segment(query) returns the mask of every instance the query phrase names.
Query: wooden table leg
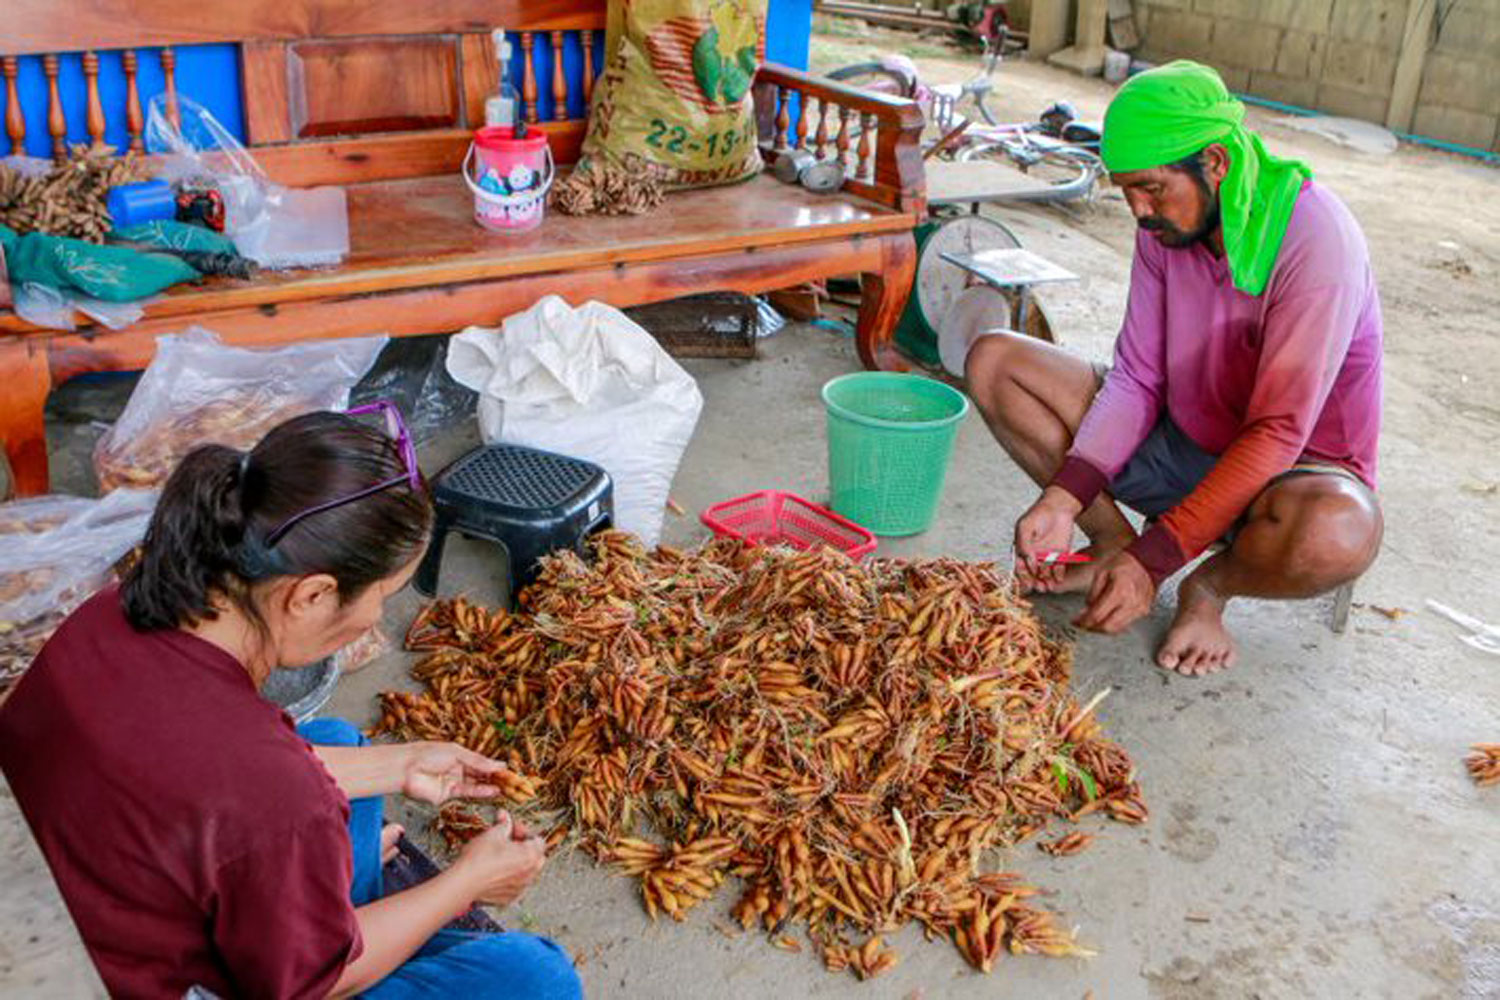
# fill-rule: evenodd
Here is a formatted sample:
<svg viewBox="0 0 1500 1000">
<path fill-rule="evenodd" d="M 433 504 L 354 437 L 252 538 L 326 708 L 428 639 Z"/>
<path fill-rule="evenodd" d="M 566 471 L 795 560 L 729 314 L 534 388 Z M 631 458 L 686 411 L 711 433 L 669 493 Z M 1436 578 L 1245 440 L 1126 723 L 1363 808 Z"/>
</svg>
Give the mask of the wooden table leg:
<svg viewBox="0 0 1500 1000">
<path fill-rule="evenodd" d="M 29 339 L 11 339 L 0 342 L 0 398 L 0 442 L 9 464 L 13 495 L 23 497 L 46 493 L 49 485 L 48 461 L 44 422 L 44 407 L 51 388 L 51 379 L 45 343 Z"/>
<path fill-rule="evenodd" d="M 883 237 L 882 268 L 880 272 L 866 272 L 861 275 L 861 305 L 858 320 L 856 345 L 861 361 L 867 368 L 892 371 L 905 371 L 909 367 L 893 345 L 892 338 L 913 287 L 916 265 L 915 239 L 910 232 Z"/>
</svg>

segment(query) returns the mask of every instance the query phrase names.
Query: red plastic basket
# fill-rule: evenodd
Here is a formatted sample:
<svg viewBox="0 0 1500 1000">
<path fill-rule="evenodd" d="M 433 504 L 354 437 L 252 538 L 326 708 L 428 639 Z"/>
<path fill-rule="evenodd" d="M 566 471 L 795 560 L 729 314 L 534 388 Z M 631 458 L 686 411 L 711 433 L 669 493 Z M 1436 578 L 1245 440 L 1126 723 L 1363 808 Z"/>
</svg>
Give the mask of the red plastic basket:
<svg viewBox="0 0 1500 1000">
<path fill-rule="evenodd" d="M 878 545 L 875 536 L 862 526 L 787 491 L 764 490 L 716 504 L 703 512 L 700 519 L 718 535 L 736 538 L 752 544 L 786 544 L 801 550 L 821 543 L 837 549 L 856 560 L 874 551 Z"/>
</svg>

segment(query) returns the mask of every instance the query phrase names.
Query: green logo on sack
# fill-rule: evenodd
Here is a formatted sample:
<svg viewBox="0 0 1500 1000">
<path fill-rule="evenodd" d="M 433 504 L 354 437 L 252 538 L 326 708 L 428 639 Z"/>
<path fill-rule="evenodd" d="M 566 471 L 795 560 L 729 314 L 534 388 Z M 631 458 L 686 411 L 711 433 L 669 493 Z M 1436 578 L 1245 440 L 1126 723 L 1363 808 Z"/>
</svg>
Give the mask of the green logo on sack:
<svg viewBox="0 0 1500 1000">
<path fill-rule="evenodd" d="M 711 25 L 694 45 L 692 60 L 694 77 L 702 94 L 711 102 L 735 104 L 742 100 L 750 88 L 757 65 L 756 43 L 758 31 L 755 19 L 731 0 L 715 5 L 710 14 Z"/>
</svg>

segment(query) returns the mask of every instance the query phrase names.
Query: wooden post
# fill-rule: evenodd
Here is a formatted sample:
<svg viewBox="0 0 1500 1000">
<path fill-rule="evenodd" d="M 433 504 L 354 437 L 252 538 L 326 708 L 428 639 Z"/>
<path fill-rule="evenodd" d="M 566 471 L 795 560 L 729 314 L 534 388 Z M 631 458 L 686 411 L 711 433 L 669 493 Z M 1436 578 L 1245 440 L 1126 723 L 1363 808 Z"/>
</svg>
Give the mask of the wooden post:
<svg viewBox="0 0 1500 1000">
<path fill-rule="evenodd" d="M 127 86 L 126 103 L 126 126 L 129 137 L 128 149 L 132 152 L 144 152 L 144 145 L 142 137 L 144 121 L 137 80 L 138 58 L 135 50 L 125 50 L 122 54 L 122 64 Z"/>
<path fill-rule="evenodd" d="M 837 156 L 838 163 L 847 170 L 848 158 L 851 143 L 850 134 L 850 126 L 851 110 L 847 107 L 840 105 L 838 108 L 839 128 L 836 140 Z"/>
<path fill-rule="evenodd" d="M 856 335 L 856 348 L 862 363 L 871 370 L 905 371 L 908 367 L 891 341 L 913 285 L 917 258 L 915 240 L 910 232 L 888 234 L 882 238 L 881 270 L 861 273 L 861 300 Z"/>
<path fill-rule="evenodd" d="M 811 98 L 807 93 L 798 93 L 798 116 L 796 126 L 796 140 L 793 148 L 800 149 L 806 148 L 807 140 L 809 133 L 810 106 Z"/>
<path fill-rule="evenodd" d="M 90 151 L 103 149 L 106 124 L 98 87 L 99 61 L 97 53 L 88 50 L 82 57 L 82 67 L 86 83 L 86 128 L 90 138 Z"/>
<path fill-rule="evenodd" d="M 828 117 L 829 103 L 827 99 L 819 97 L 819 115 L 816 133 L 815 148 L 816 155 L 820 159 L 824 158 L 829 140 L 828 123 Z"/>
<path fill-rule="evenodd" d="M 46 344 L 40 338 L 12 336 L 0 341 L 0 383 L 6 387 L 0 398 L 0 446 L 9 465 L 13 495 L 23 497 L 45 493 L 49 485 L 47 448 L 43 410 L 52 384 Z"/>
<path fill-rule="evenodd" d="M 1403 39 L 1385 124 L 1389 128 L 1398 132 L 1409 132 L 1412 125 L 1416 102 L 1424 69 L 1426 53 L 1432 42 L 1432 28 L 1436 4 L 1431 0 L 1409 0 Z"/>
<path fill-rule="evenodd" d="M 855 177 L 862 179 L 873 176 L 873 169 L 870 161 L 871 147 L 871 133 L 876 119 L 873 114 L 863 113 L 859 117 L 860 125 L 860 133 L 858 143 L 858 165 Z"/>
<path fill-rule="evenodd" d="M 563 121 L 567 119 L 567 84 L 563 58 L 564 32 L 560 31 L 551 31 L 553 58 L 551 70 L 552 76 L 552 90 L 554 101 L 554 120 Z"/>
<path fill-rule="evenodd" d="M 11 144 L 11 155 L 24 155 L 25 129 L 25 121 L 20 105 L 16 82 L 18 71 L 18 58 L 14 56 L 6 56 L 0 59 L 0 74 L 5 78 L 6 100 L 6 131 Z"/>
<path fill-rule="evenodd" d="M 774 148 L 779 151 L 787 149 L 787 137 L 790 121 L 789 111 L 791 98 L 793 91 L 786 87 L 779 87 L 778 92 L 778 110 L 775 122 Z"/>
<path fill-rule="evenodd" d="M 589 29 L 583 29 L 580 34 L 583 53 L 583 86 L 586 109 L 591 102 L 594 84 L 595 73 L 594 68 L 594 31 Z"/>
<path fill-rule="evenodd" d="M 523 90 L 522 94 L 526 121 L 534 123 L 539 121 L 538 107 L 538 91 L 534 65 L 534 36 L 532 32 L 521 32 L 521 41 L 524 57 Z"/>
<path fill-rule="evenodd" d="M 163 47 L 160 52 L 160 62 L 164 77 L 165 85 L 165 113 L 170 123 L 176 128 L 181 129 L 181 119 L 175 77 L 175 53 L 171 47 Z"/>
<path fill-rule="evenodd" d="M 59 61 L 56 54 L 46 54 L 43 58 L 43 70 L 48 83 L 48 130 L 51 137 L 51 147 L 54 160 L 63 161 L 67 156 L 66 141 L 67 125 L 60 97 L 58 86 Z"/>
</svg>

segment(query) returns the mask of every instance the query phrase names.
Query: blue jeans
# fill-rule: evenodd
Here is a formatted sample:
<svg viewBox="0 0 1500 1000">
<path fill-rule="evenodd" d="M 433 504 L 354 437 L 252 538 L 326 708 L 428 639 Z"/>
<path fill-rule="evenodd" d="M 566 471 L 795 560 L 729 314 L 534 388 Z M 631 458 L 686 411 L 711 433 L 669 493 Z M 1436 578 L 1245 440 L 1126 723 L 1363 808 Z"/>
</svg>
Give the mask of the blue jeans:
<svg viewBox="0 0 1500 1000">
<path fill-rule="evenodd" d="M 409 1000 L 461 997 L 477 1000 L 577 1000 L 583 996 L 580 981 L 567 953 L 550 939 L 522 932 L 487 933 L 442 928 L 413 957 L 362 995 L 373 1000 Z M 381 897 L 383 888 L 380 842 L 384 806 L 380 796 L 351 800 L 349 830 L 353 855 L 352 901 L 357 908 Z M 359 746 L 369 743 L 355 727 L 341 719 L 314 719 L 297 727 L 300 735 L 311 743 L 332 746 Z"/>
</svg>

